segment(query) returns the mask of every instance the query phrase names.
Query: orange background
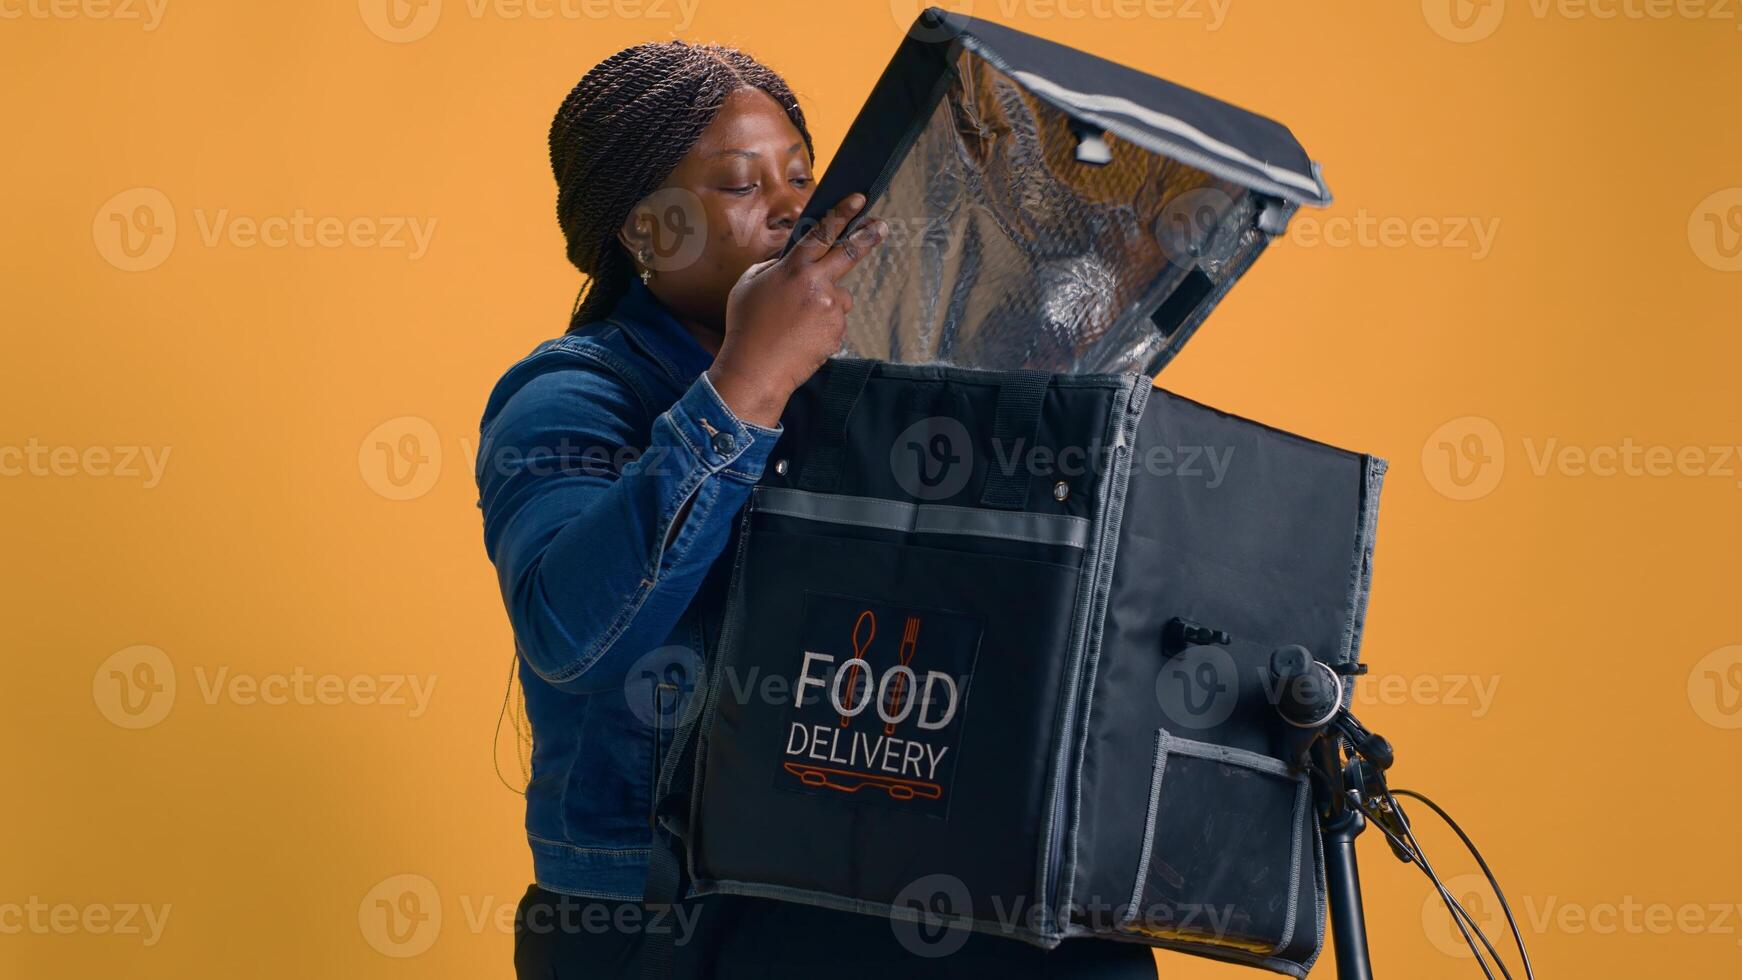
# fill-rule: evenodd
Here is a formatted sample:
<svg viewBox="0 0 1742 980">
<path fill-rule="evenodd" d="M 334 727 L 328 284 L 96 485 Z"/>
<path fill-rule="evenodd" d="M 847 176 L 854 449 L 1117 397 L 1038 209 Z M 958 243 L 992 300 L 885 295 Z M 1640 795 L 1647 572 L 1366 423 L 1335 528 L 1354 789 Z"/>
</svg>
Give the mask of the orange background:
<svg viewBox="0 0 1742 980">
<path fill-rule="evenodd" d="M 578 278 L 563 258 L 544 140 L 552 111 L 587 66 L 623 45 L 673 35 L 743 45 L 783 72 L 801 97 L 825 162 L 915 10 L 911 3 L 692 2 L 624 0 L 542 20 L 454 0 L 392 39 L 376 1 L 267 5 L 170 0 L 154 24 L 124 18 L 147 8 L 0 0 L 0 76 L 6 83 L 0 298 L 5 334 L 0 447 L 41 447 L 43 464 L 1 477 L 0 728 L 8 747 L 0 822 L 0 976 L 508 977 L 505 915 L 530 879 L 518 798 L 498 784 L 488 756 L 512 647 L 481 539 L 468 458 L 487 387 L 513 359 L 563 328 Z M 1356 709 L 1401 750 L 1394 782 L 1434 794 L 1476 835 L 1520 910 L 1543 976 L 1724 977 L 1741 964 L 1742 635 L 1735 564 L 1742 551 L 1742 462 L 1719 448 L 1742 441 L 1737 305 L 1742 296 L 1742 10 L 1717 0 L 1664 18 L 1529 0 L 1390 4 L 979 2 L 961 7 L 1162 75 L 1284 120 L 1322 163 L 1338 203 L 1300 216 L 1163 378 L 1183 395 L 1390 461 L 1365 655 L 1375 667 Z M 1470 977 L 1423 882 L 1372 838 L 1362 842 L 1374 956 L 1383 977 Z M 262 703 L 233 688 L 207 693 L 228 678 L 412 676 L 435 687 L 422 713 L 358 687 L 335 703 Z M 156 943 L 101 927 L 6 929 L 31 901 L 72 907 L 171 906 Z M 139 655 L 173 665 L 178 687 L 155 725 L 128 729 L 119 680 Z M 250 245 L 233 221 L 296 215 L 357 226 L 340 244 Z M 128 272 L 117 229 L 148 201 L 165 253 L 153 268 Z M 381 936 L 373 899 L 402 889 L 414 876 L 427 919 L 410 936 Z M 1553 447 L 1639 449 L 1639 471 L 1599 474 L 1544 449 Z M 164 464 L 158 479 L 113 474 L 90 449 L 148 448 Z M 366 229 L 409 217 L 433 229 L 426 251 L 373 245 Z M 1165 954 L 1167 977 L 1232 977 L 1249 972 Z M 1448 879 L 1473 869 L 1437 827 L 1426 841 Z M 1646 446 L 1679 461 L 1647 472 Z"/>
</svg>

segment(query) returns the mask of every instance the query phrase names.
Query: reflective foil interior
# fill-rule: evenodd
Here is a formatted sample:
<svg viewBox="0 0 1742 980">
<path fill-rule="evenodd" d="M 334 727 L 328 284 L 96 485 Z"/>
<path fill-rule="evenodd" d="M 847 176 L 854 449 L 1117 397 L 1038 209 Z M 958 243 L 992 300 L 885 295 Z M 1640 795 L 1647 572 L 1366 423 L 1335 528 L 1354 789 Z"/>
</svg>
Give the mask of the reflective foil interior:
<svg viewBox="0 0 1742 980">
<path fill-rule="evenodd" d="M 941 101 L 869 210 L 889 223 L 891 236 L 842 282 L 855 296 L 842 353 L 888 361 L 1002 370 L 1031 369 L 1059 373 L 1143 372 L 1158 370 L 1268 241 L 1255 219 L 1261 201 L 1246 188 L 1108 135 L 1111 162 L 1098 165 L 1077 160 L 1078 137 L 1072 119 L 966 48 L 961 50 Z M 1174 296 L 1159 327 L 1150 315 Z"/>
</svg>

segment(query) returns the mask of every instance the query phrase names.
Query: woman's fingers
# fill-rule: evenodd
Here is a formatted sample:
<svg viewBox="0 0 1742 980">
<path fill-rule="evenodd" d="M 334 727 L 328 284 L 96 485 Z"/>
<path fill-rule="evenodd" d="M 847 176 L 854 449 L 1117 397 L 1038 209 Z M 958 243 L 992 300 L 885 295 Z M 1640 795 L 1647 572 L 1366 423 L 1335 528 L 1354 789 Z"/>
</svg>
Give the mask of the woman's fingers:
<svg viewBox="0 0 1742 980">
<path fill-rule="evenodd" d="M 852 217 L 862 209 L 866 202 L 865 194 L 855 193 L 847 196 L 827 211 L 817 225 L 808 231 L 793 249 L 798 255 L 800 261 L 809 262 L 818 261 L 829 252 Z"/>
<path fill-rule="evenodd" d="M 841 239 L 823 256 L 816 263 L 823 275 L 830 281 L 837 281 L 856 266 L 871 250 L 887 236 L 888 226 L 880 219 L 872 219 Z"/>
</svg>

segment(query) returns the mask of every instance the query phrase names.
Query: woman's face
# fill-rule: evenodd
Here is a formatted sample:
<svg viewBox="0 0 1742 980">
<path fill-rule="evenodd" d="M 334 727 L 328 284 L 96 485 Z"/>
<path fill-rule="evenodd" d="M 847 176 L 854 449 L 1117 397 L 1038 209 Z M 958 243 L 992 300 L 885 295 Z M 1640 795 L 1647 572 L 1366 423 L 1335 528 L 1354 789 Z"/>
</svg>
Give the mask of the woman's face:
<svg viewBox="0 0 1742 980">
<path fill-rule="evenodd" d="M 652 268 L 651 291 L 678 316 L 723 333 L 727 295 L 747 267 L 778 254 L 814 191 L 811 163 L 802 136 L 779 105 L 763 90 L 746 86 L 729 95 L 719 112 L 661 187 L 635 207 L 619 236 L 639 267 Z"/>
</svg>

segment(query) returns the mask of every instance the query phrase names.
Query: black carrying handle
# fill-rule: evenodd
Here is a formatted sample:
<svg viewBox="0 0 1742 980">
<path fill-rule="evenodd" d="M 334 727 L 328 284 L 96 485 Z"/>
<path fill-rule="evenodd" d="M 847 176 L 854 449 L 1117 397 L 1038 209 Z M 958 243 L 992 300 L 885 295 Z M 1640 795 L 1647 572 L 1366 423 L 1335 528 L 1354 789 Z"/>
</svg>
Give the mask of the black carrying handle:
<svg viewBox="0 0 1742 980">
<path fill-rule="evenodd" d="M 874 361 L 851 358 L 832 358 L 821 368 L 828 372 L 821 398 L 820 418 L 813 444 L 803 464 L 797 480 L 799 489 L 818 492 L 833 492 L 837 489 L 845 460 L 847 428 L 851 415 L 873 370 Z"/>
<path fill-rule="evenodd" d="M 1019 455 L 1031 452 L 1036 444 L 1044 399 L 1051 376 L 1039 371 L 1010 372 L 1000 386 L 993 426 L 993 447 L 992 464 L 981 497 L 980 506 L 1008 510 L 1023 510 L 1027 503 L 1029 481 L 1025 466 L 1019 459 Z M 1010 464 L 1008 470 L 999 465 L 1000 459 Z"/>
<path fill-rule="evenodd" d="M 1029 485 L 1026 469 L 1018 460 L 1036 444 L 1045 395 L 1052 375 L 1038 371 L 1007 372 L 1000 384 L 992 431 L 994 452 L 979 504 L 983 507 L 1018 511 L 1026 507 Z M 829 493 L 837 490 L 847 454 L 847 431 L 851 417 L 877 362 L 865 359 L 833 358 L 822 368 L 828 372 L 822 391 L 820 417 L 812 445 L 798 475 L 797 485 L 800 490 Z M 997 464 L 1000 459 L 1013 463 L 1008 472 Z"/>
</svg>

